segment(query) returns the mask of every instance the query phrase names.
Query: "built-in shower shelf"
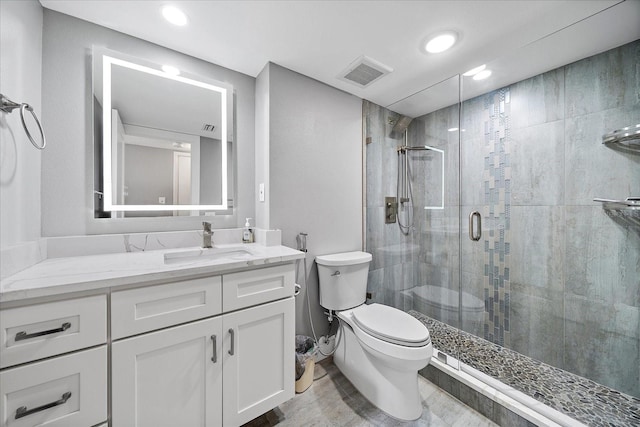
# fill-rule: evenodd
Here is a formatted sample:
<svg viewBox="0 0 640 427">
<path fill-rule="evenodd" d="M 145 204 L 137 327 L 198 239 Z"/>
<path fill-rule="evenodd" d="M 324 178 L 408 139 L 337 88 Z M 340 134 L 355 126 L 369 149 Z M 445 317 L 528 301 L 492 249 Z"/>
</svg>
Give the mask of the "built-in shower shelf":
<svg viewBox="0 0 640 427">
<path fill-rule="evenodd" d="M 629 197 L 624 200 L 618 200 L 595 198 L 593 200 L 601 203 L 608 216 L 612 217 L 612 218 L 621 220 L 626 223 L 640 227 L 640 197 Z"/>
<path fill-rule="evenodd" d="M 640 152 L 640 124 L 635 124 L 637 125 L 627 127 L 613 131 L 604 135 L 603 136 L 603 144 L 610 146 L 614 148 L 618 147 L 624 150 L 632 150 Z"/>
<path fill-rule="evenodd" d="M 596 202 L 600 202 L 603 203 L 603 208 L 608 209 L 627 210 L 625 209 L 634 210 L 640 210 L 640 197 L 628 197 L 623 200 L 596 198 L 592 199 Z"/>
</svg>

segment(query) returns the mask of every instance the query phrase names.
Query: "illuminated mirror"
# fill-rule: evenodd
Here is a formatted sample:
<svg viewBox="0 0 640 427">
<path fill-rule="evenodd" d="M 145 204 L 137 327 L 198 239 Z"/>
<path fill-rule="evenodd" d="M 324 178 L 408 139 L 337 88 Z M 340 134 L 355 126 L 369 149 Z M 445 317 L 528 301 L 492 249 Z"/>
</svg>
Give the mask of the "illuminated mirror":
<svg viewBox="0 0 640 427">
<path fill-rule="evenodd" d="M 233 90 L 231 85 L 206 78 L 189 76 L 179 70 L 149 63 L 101 49 L 94 49 L 94 121 L 99 122 L 93 134 L 100 143 L 96 143 L 96 155 L 102 157 L 97 166 L 103 171 L 96 185 L 96 193 L 101 197 L 103 216 L 112 217 L 198 215 L 205 211 L 225 211 L 234 207 L 230 190 L 233 186 L 231 154 L 233 150 L 231 134 Z"/>
</svg>

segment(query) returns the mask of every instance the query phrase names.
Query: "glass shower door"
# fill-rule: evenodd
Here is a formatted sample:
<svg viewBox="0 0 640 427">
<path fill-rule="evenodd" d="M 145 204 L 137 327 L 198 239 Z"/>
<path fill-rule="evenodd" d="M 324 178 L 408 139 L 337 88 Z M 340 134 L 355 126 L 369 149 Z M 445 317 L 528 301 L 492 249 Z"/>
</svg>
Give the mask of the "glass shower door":
<svg viewBox="0 0 640 427">
<path fill-rule="evenodd" d="M 638 58 L 640 41 L 634 42 L 488 92 L 481 91 L 482 83 L 463 77 L 464 99 L 461 105 L 460 194 L 461 253 L 460 272 L 462 329 L 475 335 L 550 365 L 592 380 L 633 396 L 640 395 L 640 228 L 592 199 L 597 198 L 623 199 L 640 192 L 639 151 L 603 145 L 603 134 L 640 122 L 635 94 L 639 94 L 636 63 L 628 58 Z M 487 66 L 496 73 L 513 65 L 513 58 L 504 57 Z M 481 231 L 474 218 L 470 225 L 469 217 L 474 211 L 481 215 Z"/>
<path fill-rule="evenodd" d="M 426 316 L 433 337 L 448 337 L 443 324 L 460 328 L 460 269 L 460 224 L 459 169 L 460 131 L 459 76 L 455 76 L 390 106 L 386 111 L 413 118 L 407 128 L 405 135 L 401 135 L 396 144 L 385 156 L 392 155 L 396 159 L 397 185 L 393 192 L 399 194 L 398 219 L 406 227 L 391 226 L 396 237 L 411 249 L 412 274 L 401 286 L 402 310 Z M 457 359 L 457 348 L 451 343 L 433 343 L 436 348 Z M 371 167 L 367 159 L 367 171 Z M 452 367 L 458 365 L 452 360 Z M 386 282 L 385 286 L 394 286 Z"/>
</svg>

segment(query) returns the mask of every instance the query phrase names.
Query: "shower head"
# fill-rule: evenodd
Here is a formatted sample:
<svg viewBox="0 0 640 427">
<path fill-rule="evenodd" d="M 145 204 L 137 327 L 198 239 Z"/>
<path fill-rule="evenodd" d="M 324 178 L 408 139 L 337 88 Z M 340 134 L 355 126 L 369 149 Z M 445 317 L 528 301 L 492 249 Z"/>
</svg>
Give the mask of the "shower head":
<svg viewBox="0 0 640 427">
<path fill-rule="evenodd" d="M 401 139 L 409 125 L 413 119 L 413 118 L 401 115 L 395 115 L 388 118 L 388 124 L 392 126 L 389 136 L 395 139 Z"/>
<path fill-rule="evenodd" d="M 405 116 L 399 116 L 396 120 L 392 130 L 392 132 L 402 133 L 406 130 L 413 119 L 413 118 Z"/>
</svg>

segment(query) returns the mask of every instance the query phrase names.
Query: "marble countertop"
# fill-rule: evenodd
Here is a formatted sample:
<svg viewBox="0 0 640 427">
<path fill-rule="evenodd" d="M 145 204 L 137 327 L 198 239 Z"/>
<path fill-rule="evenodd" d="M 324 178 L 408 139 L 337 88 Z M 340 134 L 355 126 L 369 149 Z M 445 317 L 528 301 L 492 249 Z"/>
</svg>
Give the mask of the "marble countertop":
<svg viewBox="0 0 640 427">
<path fill-rule="evenodd" d="M 242 244 L 218 245 L 212 250 L 201 250 L 197 247 L 138 252 L 66 257 L 47 259 L 0 281 L 0 303 L 35 298 L 59 295 L 68 293 L 110 288 L 158 280 L 183 279 L 192 276 L 222 273 L 240 269 L 253 268 L 284 262 L 289 262 L 305 257 L 302 252 L 283 246 L 266 246 L 255 244 Z M 179 255 L 189 255 L 184 258 Z"/>
</svg>

